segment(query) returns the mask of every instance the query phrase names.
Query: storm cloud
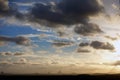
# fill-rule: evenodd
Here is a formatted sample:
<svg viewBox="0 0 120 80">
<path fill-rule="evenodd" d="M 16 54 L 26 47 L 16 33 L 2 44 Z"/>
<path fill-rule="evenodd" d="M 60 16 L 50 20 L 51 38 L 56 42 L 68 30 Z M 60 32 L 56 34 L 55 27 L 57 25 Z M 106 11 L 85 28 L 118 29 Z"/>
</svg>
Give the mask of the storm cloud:
<svg viewBox="0 0 120 80">
<path fill-rule="evenodd" d="M 0 0 L 0 15 L 3 16 L 13 16 L 18 19 L 21 20 L 23 20 L 38 23 L 41 25 L 46 25 L 44 26 L 55 28 L 53 27 L 58 27 L 58 25 L 64 25 L 68 26 L 71 25 L 76 25 L 81 24 L 81 26 L 76 26 L 74 29 L 74 31 L 78 34 L 85 35 L 83 36 L 88 36 L 88 35 L 102 32 L 102 31 L 98 25 L 93 23 L 89 23 L 89 18 L 90 16 L 94 16 L 100 13 L 104 12 L 104 8 L 103 6 L 99 4 L 98 0 L 92 0 L 92 2 L 89 0 L 61 0 L 57 2 L 58 1 L 47 1 L 35 2 L 31 8 L 29 9 L 27 14 L 26 14 L 19 12 L 18 7 L 16 5 L 12 4 L 12 6 L 8 3 L 12 1 L 5 0 Z"/>
<path fill-rule="evenodd" d="M 19 36 L 20 37 L 14 37 L 16 38 L 10 37 L 0 36 L 0 41 L 7 42 L 14 42 L 19 45 L 29 45 L 30 40 L 27 38 Z"/>
<path fill-rule="evenodd" d="M 58 3 L 54 3 L 55 5 L 50 4 L 46 4 L 38 3 L 34 4 L 34 6 L 31 10 L 31 16 L 32 14 L 34 18 L 38 20 L 45 20 L 45 21 L 57 24 L 63 24 L 67 25 L 80 23 L 84 24 L 88 22 L 87 21 L 90 19 L 87 17 L 94 15 L 95 15 L 103 11 L 103 7 L 99 4 L 97 0 L 92 0 L 92 2 L 89 0 L 62 0 Z"/>
</svg>

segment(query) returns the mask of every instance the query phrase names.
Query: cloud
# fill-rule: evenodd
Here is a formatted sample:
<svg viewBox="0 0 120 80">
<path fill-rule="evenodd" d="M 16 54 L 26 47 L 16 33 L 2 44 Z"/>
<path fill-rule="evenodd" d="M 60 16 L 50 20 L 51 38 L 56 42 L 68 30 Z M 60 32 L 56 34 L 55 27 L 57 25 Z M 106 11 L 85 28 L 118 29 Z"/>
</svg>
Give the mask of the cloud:
<svg viewBox="0 0 120 80">
<path fill-rule="evenodd" d="M 15 12 L 13 11 L 12 10 L 9 6 L 9 1 L 7 0 L 0 0 L 0 17 L 11 15 L 13 13 Z"/>
<path fill-rule="evenodd" d="M 119 66 L 120 65 L 120 61 L 119 60 L 111 63 L 103 63 L 106 65 L 117 66 Z"/>
<path fill-rule="evenodd" d="M 90 50 L 78 48 L 77 51 L 79 53 L 87 53 L 92 52 Z"/>
<path fill-rule="evenodd" d="M 97 13 L 103 12 L 103 8 L 104 10 L 103 6 L 100 5 L 97 0 L 93 0 L 92 2 L 88 0 L 63 0 L 58 3 L 54 3 L 54 5 L 50 4 L 46 4 L 38 3 L 34 4 L 34 6 L 31 10 L 31 14 L 35 20 L 36 19 L 38 21 L 48 22 L 49 25 L 49 21 L 51 24 L 63 24 L 67 25 L 80 23 L 84 24 L 88 22 L 89 18 L 87 17 L 94 15 L 99 14 Z M 51 27 L 53 27 L 52 25 Z"/>
<path fill-rule="evenodd" d="M 100 49 L 109 50 L 114 50 L 115 49 L 114 46 L 107 42 L 106 43 L 98 41 L 92 41 L 92 44 L 91 42 L 90 46 L 96 49 Z"/>
<path fill-rule="evenodd" d="M 24 54 L 25 53 L 20 52 L 16 52 L 15 51 L 14 56 L 20 56 Z"/>
<path fill-rule="evenodd" d="M 9 10 L 8 1 L 9 0 L 0 0 L 0 14 L 4 14 L 5 13 Z"/>
<path fill-rule="evenodd" d="M 74 42 L 70 41 L 56 41 L 52 42 L 52 45 L 55 47 L 68 47 L 74 44 Z"/>
<path fill-rule="evenodd" d="M 4 61 L 0 61 L 0 64 L 13 64 L 9 61 L 5 60 Z"/>
<path fill-rule="evenodd" d="M 0 41 L 6 42 L 4 41 L 10 42 L 14 42 L 19 45 L 29 45 L 30 41 L 29 39 L 24 37 L 20 36 L 13 38 L 12 37 L 0 36 Z"/>
<path fill-rule="evenodd" d="M 25 16 L 27 15 L 20 13 L 19 9 L 18 11 L 18 6 L 14 4 L 8 4 L 11 2 L 8 0 L 0 0 L 0 18 L 3 17 L 10 17 L 14 16 L 16 18 L 20 20 L 25 20 Z"/>
<path fill-rule="evenodd" d="M 80 43 L 79 46 L 82 47 L 89 46 L 89 43 Z"/>
<path fill-rule="evenodd" d="M 29 61 L 25 58 L 22 58 L 18 59 L 19 60 L 13 63 L 14 64 L 25 64 Z"/>
<path fill-rule="evenodd" d="M 88 0 L 77 0 L 79 1 L 73 0 L 62 0 L 57 2 L 55 1 L 39 1 L 41 2 L 31 1 L 35 3 L 32 7 L 30 5 L 29 8 L 31 9 L 29 9 L 27 14 L 22 13 L 17 9 L 18 7 L 17 5 L 13 4 L 9 6 L 8 4 L 3 4 L 5 5 L 1 6 L 1 10 L 6 12 L 4 14 L 8 15 L 13 16 L 17 19 L 22 21 L 26 21 L 27 24 L 29 22 L 34 23 L 38 23 L 45 26 L 54 28 L 56 27 L 57 29 L 59 24 L 59 26 L 68 25 L 66 26 L 71 25 L 82 24 L 82 26 L 79 26 L 75 27 L 74 31 L 79 34 L 84 35 L 88 35 L 90 34 L 102 32 L 98 25 L 92 23 L 88 23 L 89 21 L 89 16 L 94 16 L 102 12 L 104 12 L 104 7 L 101 5 L 99 0 L 93 0 L 92 2 Z M 6 3 L 8 3 L 8 0 L 1 0 L 1 4 Z M 59 32 L 60 36 L 66 31 L 63 31 L 63 33 Z M 91 28 L 92 29 L 87 29 L 87 28 Z M 9 1 L 12 2 L 11 0 Z M 21 2 L 23 2 L 22 0 Z M 5 8 L 7 9 L 4 9 Z"/>
<path fill-rule="evenodd" d="M 112 6 L 114 9 L 119 10 L 119 7 L 115 4 L 113 2 Z"/>
<path fill-rule="evenodd" d="M 120 65 L 120 61 L 117 61 L 115 62 L 111 65 L 116 65 L 114 66 Z"/>
<path fill-rule="evenodd" d="M 5 43 L 1 41 L 0 42 L 0 46 L 6 45 L 5 44 Z"/>
<path fill-rule="evenodd" d="M 97 41 L 93 41 L 90 43 L 80 43 L 79 45 L 80 47 L 84 47 L 89 46 L 95 48 L 93 49 L 97 49 L 110 50 L 114 50 L 115 49 L 113 45 L 108 42 L 103 42 Z"/>
<path fill-rule="evenodd" d="M 103 32 L 99 27 L 97 24 L 89 23 L 84 25 L 78 26 L 76 26 L 74 30 L 77 34 L 80 34 L 85 36 L 90 35 L 92 35 L 96 33 L 102 33 Z"/>
<path fill-rule="evenodd" d="M 11 56 L 13 54 L 10 52 L 0 52 L 0 55 L 7 56 Z"/>
<path fill-rule="evenodd" d="M 113 41 L 118 39 L 117 38 L 117 37 L 105 36 L 104 37 L 111 40 Z"/>
</svg>

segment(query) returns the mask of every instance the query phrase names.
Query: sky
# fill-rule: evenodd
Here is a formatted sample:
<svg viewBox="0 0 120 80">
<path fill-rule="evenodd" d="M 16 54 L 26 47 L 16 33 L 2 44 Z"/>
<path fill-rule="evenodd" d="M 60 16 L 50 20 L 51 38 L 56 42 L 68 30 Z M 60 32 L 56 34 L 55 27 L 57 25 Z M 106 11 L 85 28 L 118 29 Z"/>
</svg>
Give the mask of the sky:
<svg viewBox="0 0 120 80">
<path fill-rule="evenodd" d="M 108 74 L 120 73 L 120 27 L 120 19 L 119 0 L 62 0 L 0 0 L 0 72 L 11 74 L 34 74 L 49 75 L 72 74 L 93 74 L 97 73 Z"/>
</svg>

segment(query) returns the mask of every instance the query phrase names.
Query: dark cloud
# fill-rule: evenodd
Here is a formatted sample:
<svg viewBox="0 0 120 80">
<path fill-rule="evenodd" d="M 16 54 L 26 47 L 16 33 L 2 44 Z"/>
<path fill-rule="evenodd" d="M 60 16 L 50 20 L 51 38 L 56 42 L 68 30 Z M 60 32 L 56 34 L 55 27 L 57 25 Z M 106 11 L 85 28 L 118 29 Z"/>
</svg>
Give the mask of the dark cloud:
<svg viewBox="0 0 120 80">
<path fill-rule="evenodd" d="M 11 15 L 12 11 L 10 7 L 9 8 L 9 4 L 8 0 L 0 0 L 0 17 L 3 16 Z"/>
<path fill-rule="evenodd" d="M 79 53 L 87 53 L 92 52 L 90 50 L 78 48 L 77 51 Z"/>
<path fill-rule="evenodd" d="M 82 47 L 90 46 L 94 48 L 95 49 L 99 49 L 110 50 L 114 50 L 115 49 L 113 45 L 108 42 L 103 42 L 97 41 L 93 41 L 90 43 L 80 43 L 79 46 Z"/>
<path fill-rule="evenodd" d="M 97 24 L 89 23 L 84 25 L 78 26 L 76 26 L 74 30 L 77 34 L 80 34 L 85 36 L 94 34 L 95 33 L 102 33 L 103 32 L 99 27 Z"/>
<path fill-rule="evenodd" d="M 115 41 L 113 40 L 117 40 L 117 37 L 105 36 L 104 35 L 105 38 Z"/>
<path fill-rule="evenodd" d="M 8 2 L 8 0 L 0 0 L 0 15 L 3 14 L 7 13 L 9 9 Z"/>
<path fill-rule="evenodd" d="M 51 23 L 60 24 L 70 25 L 71 24 L 81 23 L 83 24 L 87 23 L 89 19 L 87 18 L 90 16 L 98 14 L 98 13 L 103 11 L 103 7 L 102 6 L 98 4 L 97 0 L 92 0 L 92 2 L 89 0 L 62 0 L 61 2 L 57 3 L 55 3 L 55 5 L 50 4 L 46 4 L 36 3 L 32 9 L 31 10 L 31 14 L 33 17 L 34 18 L 38 20 L 44 20 Z"/>
<path fill-rule="evenodd" d="M 0 15 L 3 16 L 13 16 L 18 19 L 21 20 L 26 20 L 32 22 L 36 22 L 42 25 L 43 25 L 54 28 L 54 27 L 58 27 L 59 23 L 61 25 L 67 25 L 82 24 L 82 26 L 79 26 L 75 27 L 74 31 L 79 34 L 83 35 L 87 35 L 93 33 L 97 33 L 102 32 L 98 25 L 90 23 L 88 23 L 89 21 L 89 16 L 93 16 L 98 14 L 104 10 L 104 7 L 99 4 L 97 0 L 92 0 L 92 2 L 89 0 L 63 0 L 59 1 L 52 0 L 36 2 L 35 0 L 35 3 L 33 7 L 28 10 L 30 10 L 28 14 L 24 14 L 19 12 L 18 7 L 17 5 L 10 3 L 12 4 L 7 4 L 10 2 L 12 2 L 12 0 L 10 0 L 8 3 L 8 0 L 0 0 Z M 60 35 L 64 35 L 62 34 L 60 33 Z M 20 1 L 23 2 L 25 1 Z M 32 2 L 34 2 L 33 0 Z"/>
<path fill-rule="evenodd" d="M 107 42 L 106 43 L 98 41 L 92 41 L 92 44 L 91 42 L 90 46 L 96 49 L 101 49 L 110 50 L 114 50 L 115 49 L 113 45 Z"/>
<path fill-rule="evenodd" d="M 24 19 L 26 15 L 19 12 L 19 10 L 17 8 L 18 6 L 14 4 L 11 4 L 10 6 L 10 1 L 8 0 L 0 0 L 0 17 L 8 17 L 13 16 L 17 18 L 18 19 L 22 19 L 23 20 Z"/>
<path fill-rule="evenodd" d="M 79 46 L 82 47 L 89 46 L 89 43 L 80 43 Z"/>
<path fill-rule="evenodd" d="M 58 47 L 68 47 L 74 44 L 74 42 L 68 41 L 54 41 L 52 44 L 53 46 Z"/>
<path fill-rule="evenodd" d="M 19 45 L 29 45 L 30 40 L 28 38 L 22 37 L 21 36 L 13 38 L 11 37 L 0 36 L 0 41 L 6 42 L 4 41 L 10 42 L 14 42 Z"/>
</svg>

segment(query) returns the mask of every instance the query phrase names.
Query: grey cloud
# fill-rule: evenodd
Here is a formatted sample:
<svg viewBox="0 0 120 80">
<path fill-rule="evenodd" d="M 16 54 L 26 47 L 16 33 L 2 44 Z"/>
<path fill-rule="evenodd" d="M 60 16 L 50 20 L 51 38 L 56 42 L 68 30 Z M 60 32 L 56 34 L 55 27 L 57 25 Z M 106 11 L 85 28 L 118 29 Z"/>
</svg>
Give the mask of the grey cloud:
<svg viewBox="0 0 120 80">
<path fill-rule="evenodd" d="M 34 18 L 38 20 L 44 20 L 51 23 L 59 24 L 63 24 L 68 25 L 80 23 L 85 24 L 89 21 L 89 18 L 87 17 L 94 15 L 99 14 L 97 13 L 103 12 L 103 8 L 104 10 L 103 6 L 99 5 L 100 4 L 96 1 L 98 0 L 92 0 L 92 2 L 89 0 L 63 0 L 58 3 L 55 3 L 55 5 L 47 4 L 36 3 L 32 9 L 31 10 L 31 14 L 33 17 Z"/>
<path fill-rule="evenodd" d="M 30 6 L 30 10 L 28 14 L 24 14 L 20 13 L 17 9 L 17 6 L 12 4 L 14 6 L 9 6 L 8 4 L 8 0 L 0 0 L 0 4 L 3 4 L 0 7 L 0 15 L 8 15 L 13 16 L 20 20 L 26 20 L 34 23 L 35 22 L 36 22 L 42 25 L 46 25 L 46 26 L 54 28 L 54 27 L 58 27 L 58 25 L 69 25 L 82 24 L 82 26 L 79 26 L 75 27 L 74 31 L 79 34 L 83 35 L 87 35 L 95 33 L 99 33 L 102 32 L 98 25 L 92 23 L 88 23 L 89 21 L 89 16 L 93 16 L 98 14 L 102 12 L 104 12 L 104 7 L 99 4 L 97 0 L 92 0 L 92 2 L 89 0 L 63 0 L 56 2 L 55 0 L 51 0 L 54 2 L 54 6 L 53 3 L 49 3 L 52 1 L 44 1 L 40 3 L 40 2 L 35 3 L 33 7 L 31 8 Z M 60 33 L 60 35 L 65 35 L 61 33 Z M 23 2 L 22 0 L 21 2 Z M 11 0 L 10 1 L 11 3 Z M 89 29 L 90 28 L 92 29 Z"/>
<path fill-rule="evenodd" d="M 8 12 L 9 8 L 8 4 L 8 0 L 0 0 L 0 16 L 2 13 L 2 15 Z"/>
<path fill-rule="evenodd" d="M 19 45 L 29 45 L 30 41 L 28 38 L 22 37 L 21 36 L 13 38 L 13 37 L 0 36 L 0 41 L 6 42 L 4 41 L 10 42 L 14 42 Z"/>
<path fill-rule="evenodd" d="M 79 46 L 82 47 L 89 46 L 89 43 L 80 43 Z"/>
<path fill-rule="evenodd" d="M 78 48 L 77 51 L 79 53 L 87 53 L 92 52 L 90 50 Z"/>
<path fill-rule="evenodd" d="M 96 49 L 101 49 L 110 50 L 114 50 L 115 49 L 113 45 L 107 42 L 106 43 L 98 41 L 91 41 L 93 42 L 89 45 Z"/>
<path fill-rule="evenodd" d="M 68 41 L 54 41 L 52 44 L 53 46 L 58 47 L 68 47 L 74 44 L 74 42 Z"/>
<path fill-rule="evenodd" d="M 8 4 L 8 0 L 0 0 L 0 11 L 7 11 L 9 8 Z"/>
<path fill-rule="evenodd" d="M 104 7 L 99 4 L 97 0 L 92 0 L 92 2 L 89 0 L 62 0 L 58 3 L 53 3 L 56 5 L 39 3 L 34 4 L 34 5 L 30 12 L 30 17 L 28 19 L 32 22 L 36 22 L 42 25 L 45 25 L 49 27 L 56 28 L 59 26 L 57 25 L 65 25 L 69 26 L 70 25 L 83 24 L 80 26 L 76 26 L 74 29 L 74 31 L 78 34 L 84 35 L 85 36 L 92 35 L 94 34 L 103 32 L 99 27 L 97 24 L 92 23 L 88 23 L 89 21 L 89 16 L 94 16 L 98 14 L 103 12 L 104 14 Z M 60 35 L 60 36 L 65 34 L 59 33 Z"/>
<path fill-rule="evenodd" d="M 9 6 L 9 1 L 7 0 L 0 0 L 0 18 L 2 16 L 6 16 L 11 15 L 12 11 L 10 7 Z"/>
<path fill-rule="evenodd" d="M 77 34 L 80 34 L 85 36 L 90 35 L 97 33 L 102 33 L 103 32 L 99 27 L 97 24 L 89 23 L 87 23 L 87 24 L 79 26 L 76 26 L 74 30 Z"/>
<path fill-rule="evenodd" d="M 0 17 L 8 17 L 13 16 L 20 20 L 21 18 L 23 21 L 23 18 L 24 20 L 26 15 L 19 12 L 18 8 L 17 10 L 17 5 L 13 4 L 10 5 L 9 3 L 11 2 L 8 0 L 0 0 Z"/>
<path fill-rule="evenodd" d="M 113 45 L 108 42 L 103 42 L 97 41 L 93 41 L 90 43 L 80 43 L 80 45 L 78 46 L 83 47 L 89 46 L 95 48 L 93 49 L 97 49 L 110 50 L 114 50 L 115 49 Z"/>
</svg>

